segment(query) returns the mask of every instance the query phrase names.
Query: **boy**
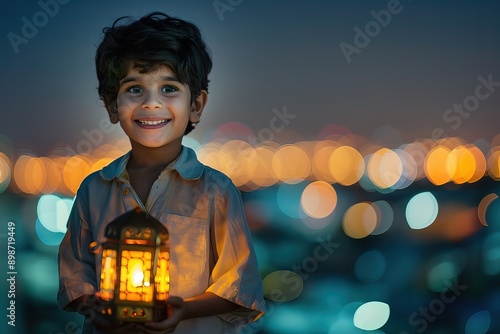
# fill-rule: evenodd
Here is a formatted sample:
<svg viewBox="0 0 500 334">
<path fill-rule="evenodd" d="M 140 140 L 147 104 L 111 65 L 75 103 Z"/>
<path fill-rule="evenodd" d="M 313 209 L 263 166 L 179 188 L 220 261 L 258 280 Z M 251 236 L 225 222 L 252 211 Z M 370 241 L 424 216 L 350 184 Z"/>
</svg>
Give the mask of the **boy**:
<svg viewBox="0 0 500 334">
<path fill-rule="evenodd" d="M 101 170 L 88 176 L 81 184 L 68 222 L 68 229 L 59 249 L 59 266 L 60 286 L 57 300 L 60 308 L 86 315 L 83 333 L 178 333 L 233 333 L 244 324 L 255 320 L 263 314 L 264 306 L 261 280 L 244 213 L 240 194 L 229 178 L 219 172 L 201 164 L 192 150 L 181 145 L 183 136 L 191 131 L 199 121 L 208 96 L 208 75 L 213 63 L 197 27 L 190 23 L 156 12 L 128 24 L 122 24 L 123 18 L 116 20 L 112 27 L 104 30 L 105 37 L 97 49 L 96 63 L 100 97 L 103 101 L 112 123 L 119 123 L 131 142 L 131 151 Z M 98 294 L 101 263 L 100 254 L 92 254 L 88 248 L 93 241 L 104 242 L 105 225 L 117 217 L 138 207 L 147 212 L 165 225 L 169 231 L 171 252 L 170 265 L 171 287 L 167 307 L 168 319 L 144 324 L 114 323 L 101 316 Z"/>
</svg>

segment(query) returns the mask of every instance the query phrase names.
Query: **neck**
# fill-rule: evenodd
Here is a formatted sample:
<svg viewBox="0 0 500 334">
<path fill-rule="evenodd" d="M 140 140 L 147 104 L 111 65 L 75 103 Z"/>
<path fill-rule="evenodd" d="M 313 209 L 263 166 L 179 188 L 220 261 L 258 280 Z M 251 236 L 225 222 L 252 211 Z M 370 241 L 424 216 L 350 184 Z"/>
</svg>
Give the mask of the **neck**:
<svg viewBox="0 0 500 334">
<path fill-rule="evenodd" d="M 154 148 L 144 146 L 136 142 L 131 141 L 132 151 L 130 159 L 128 163 L 128 167 L 133 168 L 164 167 L 174 160 L 180 154 L 182 146 L 180 141 L 174 145 L 174 143 L 165 146 Z"/>
</svg>

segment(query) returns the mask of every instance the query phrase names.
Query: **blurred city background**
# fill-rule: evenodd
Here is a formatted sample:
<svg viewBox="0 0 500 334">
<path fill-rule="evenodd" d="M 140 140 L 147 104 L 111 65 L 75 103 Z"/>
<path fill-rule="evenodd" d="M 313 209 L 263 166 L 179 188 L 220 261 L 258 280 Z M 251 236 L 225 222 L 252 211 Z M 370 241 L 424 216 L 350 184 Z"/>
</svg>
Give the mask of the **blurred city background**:
<svg viewBox="0 0 500 334">
<path fill-rule="evenodd" d="M 0 16 L 2 65 L 0 143 L 0 237 L 2 277 L 0 307 L 4 313 L 0 328 L 1 333 L 77 333 L 83 318 L 57 309 L 55 301 L 58 286 L 57 253 L 75 193 L 84 177 L 128 151 L 130 146 L 119 126 L 110 126 L 98 95 L 93 60 L 102 29 L 121 16 L 139 17 L 156 10 L 196 22 L 212 52 L 215 68 L 210 76 L 209 101 L 200 124 L 183 142 L 194 149 L 201 161 L 228 174 L 241 191 L 265 287 L 268 304 L 266 315 L 242 333 L 500 333 L 500 186 L 500 131 L 498 127 L 500 99 L 500 5 L 494 1 L 318 1 L 164 1 L 160 2 L 40 0 L 20 3 L 3 2 Z M 9 280 L 15 275 L 15 327 L 9 325 Z M 8 235 L 15 236 L 15 274 L 9 274 Z"/>
</svg>

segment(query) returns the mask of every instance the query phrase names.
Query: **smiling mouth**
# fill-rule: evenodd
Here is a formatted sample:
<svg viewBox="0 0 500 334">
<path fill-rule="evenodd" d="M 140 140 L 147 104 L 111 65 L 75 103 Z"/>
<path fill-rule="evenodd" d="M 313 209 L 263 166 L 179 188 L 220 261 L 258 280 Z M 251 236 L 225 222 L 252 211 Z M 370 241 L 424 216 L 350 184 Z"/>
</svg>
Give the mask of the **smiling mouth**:
<svg viewBox="0 0 500 334">
<path fill-rule="evenodd" d="M 152 126 L 161 124 L 166 123 L 167 123 L 168 120 L 157 120 L 153 121 L 141 120 L 136 121 L 142 125 L 145 125 Z"/>
</svg>

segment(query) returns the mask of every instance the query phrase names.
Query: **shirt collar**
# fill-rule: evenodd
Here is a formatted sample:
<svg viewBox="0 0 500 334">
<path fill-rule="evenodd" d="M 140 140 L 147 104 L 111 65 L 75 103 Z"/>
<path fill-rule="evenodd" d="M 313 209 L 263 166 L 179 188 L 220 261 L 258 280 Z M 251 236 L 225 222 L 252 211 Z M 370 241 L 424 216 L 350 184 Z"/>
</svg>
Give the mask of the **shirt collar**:
<svg viewBox="0 0 500 334">
<path fill-rule="evenodd" d="M 175 162 L 167 167 L 173 170 L 176 170 L 181 177 L 187 180 L 192 180 L 200 178 L 203 172 L 203 165 L 198 160 L 194 151 L 188 147 L 182 146 L 180 155 Z M 100 173 L 101 177 L 106 180 L 111 181 L 112 179 L 119 178 L 125 170 L 131 154 L 131 150 L 124 155 L 118 158 L 107 166 L 102 169 Z"/>
</svg>

